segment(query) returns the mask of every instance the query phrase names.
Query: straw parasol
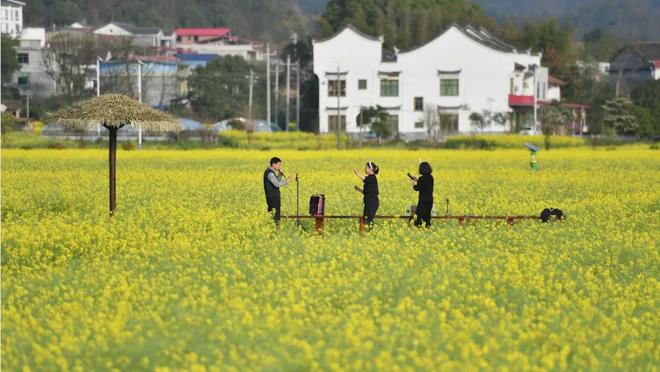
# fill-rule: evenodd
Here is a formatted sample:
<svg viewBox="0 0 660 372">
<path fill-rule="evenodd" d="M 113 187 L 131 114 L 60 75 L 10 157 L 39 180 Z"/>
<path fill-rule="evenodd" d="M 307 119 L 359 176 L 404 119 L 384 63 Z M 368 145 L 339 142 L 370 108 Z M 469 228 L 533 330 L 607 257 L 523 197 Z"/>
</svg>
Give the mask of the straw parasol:
<svg viewBox="0 0 660 372">
<path fill-rule="evenodd" d="M 102 126 L 109 130 L 109 203 L 110 215 L 112 216 L 116 208 L 116 161 L 117 131 L 128 124 L 144 130 L 157 132 L 172 131 L 177 132 L 181 130 L 181 126 L 173 117 L 166 113 L 152 108 L 127 96 L 118 94 L 108 94 L 78 102 L 53 114 L 48 115 L 47 120 L 51 123 L 72 129 L 92 129 Z"/>
</svg>

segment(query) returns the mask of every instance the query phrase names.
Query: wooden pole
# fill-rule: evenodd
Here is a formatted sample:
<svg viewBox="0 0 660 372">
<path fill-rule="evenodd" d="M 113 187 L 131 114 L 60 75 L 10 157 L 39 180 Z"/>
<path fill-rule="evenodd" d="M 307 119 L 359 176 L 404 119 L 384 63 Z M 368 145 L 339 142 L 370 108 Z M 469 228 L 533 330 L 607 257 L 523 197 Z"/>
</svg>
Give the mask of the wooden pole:
<svg viewBox="0 0 660 372">
<path fill-rule="evenodd" d="M 110 131 L 109 136 L 109 213 L 112 217 L 116 208 L 116 160 L 117 138 L 117 134 L 118 128 L 106 126 L 106 128 Z"/>
</svg>

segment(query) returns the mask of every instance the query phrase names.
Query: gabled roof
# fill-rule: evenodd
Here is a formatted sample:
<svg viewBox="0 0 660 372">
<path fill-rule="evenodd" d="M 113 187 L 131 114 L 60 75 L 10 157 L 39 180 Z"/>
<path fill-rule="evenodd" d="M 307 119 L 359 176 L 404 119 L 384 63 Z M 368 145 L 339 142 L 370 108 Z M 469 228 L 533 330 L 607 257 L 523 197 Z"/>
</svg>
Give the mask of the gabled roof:
<svg viewBox="0 0 660 372">
<path fill-rule="evenodd" d="M 9 3 L 13 5 L 20 6 L 24 6 L 26 5 L 25 2 L 14 0 L 2 0 L 2 3 Z"/>
<path fill-rule="evenodd" d="M 557 85 L 562 86 L 567 84 L 563 81 L 552 75 L 549 75 L 548 78 L 548 83 L 552 85 Z"/>
<path fill-rule="evenodd" d="M 347 29 L 351 30 L 352 31 L 362 37 L 368 40 L 382 42 L 382 39 L 379 37 L 374 37 L 362 32 L 354 26 L 352 24 L 348 24 L 340 30 L 334 34 L 325 38 L 319 39 L 314 39 L 313 42 L 315 43 L 324 42 L 330 40 L 334 38 L 343 32 Z"/>
<path fill-rule="evenodd" d="M 180 28 L 175 30 L 175 33 L 179 36 L 191 36 L 214 37 L 218 37 L 225 36 L 233 31 L 229 28 Z"/>
<path fill-rule="evenodd" d="M 644 43 L 635 43 L 630 46 L 649 60 L 660 60 L 660 42 L 648 42 Z"/>
<path fill-rule="evenodd" d="M 611 61 L 613 61 L 620 55 L 625 52 L 630 50 L 636 53 L 649 62 L 654 63 L 655 65 L 655 61 L 660 60 L 660 42 L 646 42 L 642 43 L 632 43 L 621 48 L 612 56 Z"/>
<path fill-rule="evenodd" d="M 157 34 L 162 30 L 157 27 L 140 27 L 135 25 L 131 23 L 123 22 L 110 22 L 113 24 L 135 35 L 150 35 Z"/>
<path fill-rule="evenodd" d="M 516 48 L 502 41 L 491 34 L 482 27 L 477 29 L 469 25 L 465 27 L 462 27 L 455 23 L 452 23 L 435 37 L 413 48 L 401 53 L 408 53 L 421 48 L 435 41 L 451 29 L 455 28 L 469 38 L 489 48 L 504 52 L 517 53 Z"/>
</svg>

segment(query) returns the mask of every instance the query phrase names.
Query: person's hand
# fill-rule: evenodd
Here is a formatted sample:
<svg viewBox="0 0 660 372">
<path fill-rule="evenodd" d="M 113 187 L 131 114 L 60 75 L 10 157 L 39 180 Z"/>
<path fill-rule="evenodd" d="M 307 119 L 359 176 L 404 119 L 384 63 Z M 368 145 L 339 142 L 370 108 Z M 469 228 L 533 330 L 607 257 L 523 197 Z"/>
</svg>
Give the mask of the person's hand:
<svg viewBox="0 0 660 372">
<path fill-rule="evenodd" d="M 357 169 L 354 169 L 354 173 L 359 176 L 359 173 Z"/>
<path fill-rule="evenodd" d="M 355 191 L 357 191 L 361 193 L 364 191 L 359 187 L 357 186 L 354 186 Z"/>
<path fill-rule="evenodd" d="M 287 177 L 287 181 L 291 181 L 292 180 L 292 176 L 291 175 Z"/>
</svg>

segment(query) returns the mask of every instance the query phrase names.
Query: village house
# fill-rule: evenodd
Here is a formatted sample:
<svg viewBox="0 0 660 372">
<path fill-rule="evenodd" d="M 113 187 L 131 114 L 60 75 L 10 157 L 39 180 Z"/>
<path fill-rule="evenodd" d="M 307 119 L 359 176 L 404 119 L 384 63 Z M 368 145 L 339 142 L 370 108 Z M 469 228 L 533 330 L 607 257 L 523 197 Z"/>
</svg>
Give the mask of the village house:
<svg viewBox="0 0 660 372">
<path fill-rule="evenodd" d="M 357 122 L 362 107 L 379 107 L 388 113 L 393 131 L 406 140 L 427 138 L 426 112 L 433 110 L 446 134 L 467 133 L 475 130 L 470 119 L 472 113 L 496 115 L 507 118 L 504 123 L 489 122 L 486 132 L 504 132 L 516 128 L 536 130 L 533 119 L 535 105 L 560 99 L 562 82 L 549 76 L 547 68 L 541 66 L 541 55 L 518 49 L 503 42 L 484 29 L 452 25 L 433 40 L 411 50 L 390 52 L 383 49 L 383 38 L 366 35 L 349 25 L 330 38 L 313 41 L 314 71 L 319 80 L 319 132 L 335 132 L 338 120 L 341 130 L 354 135 L 360 132 Z"/>
<path fill-rule="evenodd" d="M 628 93 L 637 87 L 649 80 L 656 80 L 660 79 L 660 42 L 648 42 L 646 43 L 634 43 L 620 49 L 611 59 L 609 73 L 610 83 L 616 86 L 617 91 L 623 93 Z"/>
<path fill-rule="evenodd" d="M 0 33 L 7 35 L 13 38 L 16 38 L 20 36 L 23 30 L 23 7 L 26 3 L 16 0 L 2 0 L 0 6 L 0 25 L 1 23 Z"/>
<path fill-rule="evenodd" d="M 239 56 L 243 58 L 247 61 L 262 61 L 265 57 L 262 45 L 234 36 L 231 29 L 227 28 L 178 28 L 175 32 L 178 49 L 187 53 L 210 54 L 221 56 Z"/>
<path fill-rule="evenodd" d="M 176 42 L 174 33 L 165 31 L 157 27 L 139 27 L 134 25 L 134 24 L 122 22 L 112 22 L 100 27 L 93 31 L 94 34 L 109 37 L 126 37 L 131 38 L 133 45 L 144 47 L 159 47 L 171 48 L 175 47 Z"/>
</svg>

